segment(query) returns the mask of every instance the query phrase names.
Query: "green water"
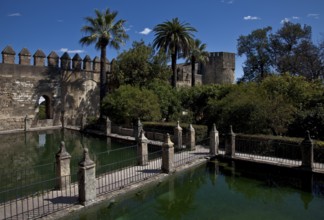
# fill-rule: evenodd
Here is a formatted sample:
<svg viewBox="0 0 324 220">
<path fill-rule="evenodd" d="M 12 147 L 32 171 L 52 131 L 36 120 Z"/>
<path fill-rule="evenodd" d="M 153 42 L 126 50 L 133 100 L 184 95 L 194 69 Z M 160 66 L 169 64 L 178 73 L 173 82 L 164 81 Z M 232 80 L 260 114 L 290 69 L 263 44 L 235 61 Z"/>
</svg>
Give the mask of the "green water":
<svg viewBox="0 0 324 220">
<path fill-rule="evenodd" d="M 61 141 L 64 141 L 67 150 L 71 156 L 71 171 L 72 181 L 76 181 L 76 176 L 78 168 L 78 164 L 82 158 L 84 147 L 88 147 L 91 159 L 95 161 L 98 168 L 103 164 L 112 163 L 122 157 L 134 157 L 136 154 L 135 147 L 128 150 L 115 150 L 120 149 L 127 148 L 135 143 L 122 143 L 110 139 L 97 136 L 83 135 L 79 132 L 68 130 L 58 130 L 54 130 L 9 134 L 0 134 L 0 192 L 8 189 L 12 189 L 16 187 L 28 185 L 55 178 L 55 156 L 59 149 Z M 29 193 L 24 189 L 21 195 L 27 194 L 38 189 L 36 186 L 31 188 Z M 47 188 L 51 188 L 51 184 L 41 184 L 48 185 Z M 98 175 L 101 171 L 97 170 Z"/>
<path fill-rule="evenodd" d="M 93 220 L 98 219 L 155 219 L 217 219 L 226 220 L 230 219 L 237 220 L 253 219 L 270 220 L 287 220 L 310 219 L 319 220 L 324 219 L 324 179 L 320 176 L 305 175 L 294 171 L 264 166 L 255 166 L 255 164 L 215 162 L 197 167 L 188 171 L 173 175 L 166 181 L 146 187 L 111 201 L 106 201 L 101 204 L 69 217 L 67 219 Z"/>
</svg>

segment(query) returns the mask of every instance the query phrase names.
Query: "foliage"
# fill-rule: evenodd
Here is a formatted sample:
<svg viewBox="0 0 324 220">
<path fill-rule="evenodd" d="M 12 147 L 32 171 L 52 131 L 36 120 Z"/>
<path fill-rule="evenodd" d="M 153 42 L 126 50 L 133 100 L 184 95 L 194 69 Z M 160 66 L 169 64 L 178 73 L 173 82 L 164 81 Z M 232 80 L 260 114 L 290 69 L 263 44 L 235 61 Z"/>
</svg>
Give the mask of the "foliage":
<svg viewBox="0 0 324 220">
<path fill-rule="evenodd" d="M 320 43 L 317 47 L 311 40 L 311 27 L 307 25 L 303 26 L 289 22 L 285 22 L 283 26 L 275 33 L 269 33 L 273 29 L 270 27 L 255 30 L 250 34 L 245 36 L 243 35 L 239 37 L 237 47 L 239 56 L 245 55 L 247 59 L 246 60 L 243 67 L 244 75 L 240 81 L 256 81 L 263 80 L 267 74 L 270 74 L 276 71 L 278 73 L 287 73 L 298 76 L 303 76 L 310 80 L 316 80 L 323 76 L 323 67 L 324 65 Z"/>
<path fill-rule="evenodd" d="M 179 91 L 179 95 L 181 99 L 181 104 L 183 109 L 191 114 L 192 114 L 193 119 L 192 123 L 206 123 L 209 119 L 209 110 L 210 106 L 208 104 L 209 100 L 217 100 L 223 98 L 230 90 L 233 85 L 219 85 L 213 84 L 215 85 L 206 85 L 202 86 L 202 85 L 189 88 L 187 87 L 181 88 Z"/>
<path fill-rule="evenodd" d="M 240 36 L 238 40 L 238 45 L 237 47 L 239 56 L 246 55 L 246 60 L 244 63 L 244 75 L 241 81 L 258 81 L 264 79 L 266 75 L 271 73 L 271 63 L 269 47 L 270 42 L 268 34 L 272 29 L 271 27 L 266 27 L 266 28 L 254 30 L 252 33 L 246 36 Z"/>
<path fill-rule="evenodd" d="M 124 26 L 126 20 L 121 20 L 115 21 L 118 13 L 114 11 L 110 11 L 110 9 L 107 9 L 102 12 L 98 10 L 95 10 L 96 17 L 86 17 L 85 19 L 88 24 L 82 27 L 81 31 L 88 35 L 85 36 L 80 39 L 80 43 L 83 45 L 88 45 L 95 44 L 96 49 L 100 49 L 101 53 L 100 62 L 101 60 L 100 69 L 100 106 L 104 105 L 103 104 L 103 100 L 106 94 L 107 89 L 106 85 L 107 83 L 106 72 L 106 47 L 109 46 L 115 49 L 119 49 L 120 47 L 129 37 L 126 33 Z M 100 112 L 100 118 L 104 117 L 101 110 Z"/>
<path fill-rule="evenodd" d="M 189 57 L 188 57 L 186 62 L 190 62 L 191 64 L 191 77 L 192 75 L 191 83 L 192 87 L 195 86 L 195 72 L 196 63 L 204 63 L 208 62 L 209 58 L 209 54 L 206 50 L 206 44 L 202 44 L 202 43 L 199 39 L 195 39 L 192 43 L 192 45 L 190 49 L 190 52 Z"/>
<path fill-rule="evenodd" d="M 127 84 L 142 87 L 155 79 L 167 80 L 171 74 L 170 70 L 167 64 L 167 57 L 162 51 L 156 54 L 153 49 L 150 45 L 145 45 L 143 41 L 138 42 L 134 41 L 131 49 L 120 54 L 115 61 L 113 69 L 113 73 L 116 77 L 120 85 Z"/>
<path fill-rule="evenodd" d="M 148 89 L 158 96 L 162 117 L 164 119 L 167 121 L 174 120 L 172 121 L 178 120 L 180 116 L 181 108 L 179 98 L 179 96 L 176 90 L 172 89 L 171 85 L 168 82 L 156 79 L 146 86 L 147 90 Z"/>
<path fill-rule="evenodd" d="M 155 33 L 155 38 L 153 42 L 153 47 L 162 50 L 167 54 L 171 54 L 172 77 L 172 85 L 175 89 L 176 85 L 177 77 L 176 66 L 176 62 L 179 57 L 185 57 L 189 54 L 191 43 L 193 40 L 193 32 L 197 32 L 195 28 L 191 27 L 189 23 L 180 22 L 178 18 L 173 19 L 165 22 L 161 24 L 156 25 L 153 30 Z"/>
<path fill-rule="evenodd" d="M 40 102 L 39 108 L 38 117 L 39 120 L 43 120 L 47 118 L 46 111 L 46 103 L 44 100 L 41 104 Z"/>
<path fill-rule="evenodd" d="M 159 101 L 157 96 L 151 91 L 143 88 L 133 87 L 129 85 L 123 85 L 116 90 L 108 96 L 105 97 L 103 104 L 103 109 L 104 113 L 110 117 L 114 122 L 119 123 L 129 123 L 139 118 L 144 121 L 161 120 L 161 115 Z"/>
<path fill-rule="evenodd" d="M 177 123 L 175 122 L 144 122 L 143 124 L 144 126 L 144 130 L 147 131 L 159 131 L 165 133 L 173 134 L 174 133 L 174 129 L 177 125 Z M 208 127 L 204 125 L 200 125 L 194 124 L 192 125 L 195 130 L 196 137 L 196 141 L 200 141 L 204 139 L 208 136 Z M 182 128 L 184 133 L 186 133 L 188 132 L 189 124 L 187 123 L 180 123 L 180 125 Z"/>
</svg>

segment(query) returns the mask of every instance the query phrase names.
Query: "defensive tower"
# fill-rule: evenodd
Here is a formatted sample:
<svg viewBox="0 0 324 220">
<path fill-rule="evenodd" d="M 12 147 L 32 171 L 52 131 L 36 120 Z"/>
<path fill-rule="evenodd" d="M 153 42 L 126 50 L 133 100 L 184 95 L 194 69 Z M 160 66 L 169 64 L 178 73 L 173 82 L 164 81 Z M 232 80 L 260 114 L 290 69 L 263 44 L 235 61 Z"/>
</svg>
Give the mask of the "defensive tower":
<svg viewBox="0 0 324 220">
<path fill-rule="evenodd" d="M 209 61 L 205 64 L 201 64 L 202 84 L 226 84 L 230 83 L 230 84 L 234 83 L 235 77 L 235 53 L 223 52 L 212 52 L 210 53 L 209 54 Z"/>
</svg>

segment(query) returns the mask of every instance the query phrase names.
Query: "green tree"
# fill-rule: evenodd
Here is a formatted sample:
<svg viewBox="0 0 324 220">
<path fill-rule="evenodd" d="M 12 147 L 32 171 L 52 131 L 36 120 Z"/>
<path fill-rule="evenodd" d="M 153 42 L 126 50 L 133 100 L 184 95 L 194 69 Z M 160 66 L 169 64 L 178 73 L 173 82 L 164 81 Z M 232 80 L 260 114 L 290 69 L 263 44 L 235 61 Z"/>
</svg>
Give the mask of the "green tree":
<svg viewBox="0 0 324 220">
<path fill-rule="evenodd" d="M 125 51 L 118 56 L 115 63 L 115 67 L 113 69 L 113 74 L 116 75 L 119 82 L 119 84 L 130 84 L 130 85 L 143 87 L 155 79 L 167 80 L 171 73 L 169 68 L 167 64 L 167 58 L 165 54 L 161 52 L 155 54 L 153 48 L 149 45 L 147 45 L 142 41 L 138 42 L 133 42 L 132 48 L 127 51 Z"/>
<path fill-rule="evenodd" d="M 181 104 L 179 96 L 177 90 L 172 89 L 171 85 L 167 82 L 167 81 L 163 80 L 156 79 L 150 83 L 146 86 L 149 90 L 153 92 L 158 96 L 162 117 L 164 119 L 167 121 L 175 121 L 179 119 L 180 117 L 181 107 L 180 103 Z"/>
<path fill-rule="evenodd" d="M 95 10 L 95 17 L 86 17 L 85 19 L 88 24 L 82 27 L 81 31 L 88 35 L 81 38 L 79 42 L 83 45 L 95 44 L 96 49 L 100 49 L 101 53 L 100 78 L 100 108 L 102 105 L 102 103 L 107 91 L 106 62 L 106 51 L 107 45 L 115 49 L 119 49 L 121 44 L 124 44 L 125 40 L 127 40 L 129 36 L 126 33 L 124 26 L 126 20 L 121 20 L 115 21 L 118 13 L 114 11 L 110 11 L 110 9 L 107 9 L 102 12 L 98 10 Z M 102 118 L 102 111 L 100 111 L 100 118 Z"/>
<path fill-rule="evenodd" d="M 122 85 L 108 96 L 106 96 L 103 102 L 103 110 L 114 122 L 119 123 L 129 123 L 139 118 L 144 121 L 156 121 L 161 119 L 161 115 L 159 101 L 158 97 L 151 91 L 147 89 L 143 88 L 134 87 L 130 85 Z"/>
<path fill-rule="evenodd" d="M 280 74 L 289 73 L 290 75 L 303 76 L 310 80 L 315 80 L 323 77 L 323 53 L 322 44 L 316 45 L 311 41 L 311 27 L 307 25 L 296 24 L 289 22 L 285 22 L 283 26 L 273 34 L 269 32 L 273 29 L 270 27 L 254 30 L 251 34 L 239 37 L 237 47 L 239 56 L 245 55 L 247 57 L 243 67 L 244 75 L 240 81 L 261 81 L 270 73 L 276 72 Z"/>
<path fill-rule="evenodd" d="M 190 59 L 191 67 L 191 76 L 192 78 L 191 83 L 192 87 L 194 87 L 196 83 L 195 82 L 195 71 L 196 63 L 205 63 L 209 61 L 209 54 L 206 50 L 206 44 L 202 44 L 202 43 L 199 39 L 195 39 L 192 43 L 192 47 L 191 45 L 189 60 L 187 60 L 187 63 Z"/>
<path fill-rule="evenodd" d="M 155 38 L 153 42 L 153 48 L 163 49 L 164 52 L 171 55 L 172 77 L 172 87 L 176 88 L 177 77 L 176 66 L 178 57 L 187 57 L 190 50 L 191 42 L 193 39 L 193 32 L 197 32 L 195 28 L 191 27 L 189 23 L 180 22 L 178 18 L 175 18 L 170 21 L 167 21 L 161 24 L 156 25 L 153 30 L 155 33 Z"/>
<path fill-rule="evenodd" d="M 293 75 L 303 76 L 311 80 L 318 79 L 321 73 L 323 66 L 320 60 L 320 52 L 317 46 L 314 45 L 311 39 L 312 30 L 311 26 L 291 23 L 292 22 L 285 22 L 282 28 L 278 30 L 275 34 L 271 34 L 270 39 L 271 43 L 272 57 L 273 62 L 275 65 L 277 72 L 281 73 L 285 73 L 287 72 Z"/>
<path fill-rule="evenodd" d="M 244 81 L 259 81 L 265 78 L 267 74 L 271 72 L 271 65 L 272 67 L 271 58 L 269 40 L 269 32 L 273 29 L 270 27 L 266 27 L 266 28 L 254 30 L 251 34 L 244 36 L 243 35 L 239 37 L 237 46 L 238 54 L 239 56 L 246 55 L 246 60 L 244 63 L 243 71 L 244 69 L 244 75 L 241 80 Z"/>
</svg>

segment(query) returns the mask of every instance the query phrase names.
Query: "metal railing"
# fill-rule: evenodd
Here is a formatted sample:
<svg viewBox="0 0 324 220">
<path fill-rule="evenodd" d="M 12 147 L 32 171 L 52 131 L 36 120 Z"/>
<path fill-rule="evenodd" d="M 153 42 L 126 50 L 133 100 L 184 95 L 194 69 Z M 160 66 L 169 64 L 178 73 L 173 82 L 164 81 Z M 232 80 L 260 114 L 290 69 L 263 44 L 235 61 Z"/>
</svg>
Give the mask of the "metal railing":
<svg viewBox="0 0 324 220">
<path fill-rule="evenodd" d="M 241 137 L 236 137 L 235 142 L 235 156 L 244 157 L 248 158 L 252 160 L 262 160 L 274 162 L 279 163 L 283 163 L 291 165 L 301 165 L 302 158 L 300 145 L 296 144 L 285 143 L 277 141 L 271 140 L 258 140 Z"/>
<path fill-rule="evenodd" d="M 65 181 L 70 183 L 71 176 L 64 176 L 66 177 L 48 179 L 32 183 L 1 191 L 0 194 L 1 201 L 0 204 L 0 219 L 32 219 L 39 218 L 45 215 L 61 210 L 78 203 L 78 189 L 76 183 L 68 184 L 64 189 L 59 189 L 56 187 L 58 181 Z"/>
<path fill-rule="evenodd" d="M 112 154 L 116 151 L 120 157 L 114 161 L 106 163 L 96 167 L 97 179 L 97 194 L 99 195 L 123 188 L 129 185 L 146 179 L 157 174 L 161 173 L 161 159 L 162 151 L 161 147 L 155 147 L 149 146 L 149 151 L 148 155 L 143 155 L 148 157 L 148 163 L 144 165 L 138 165 L 137 146 L 135 145 L 127 148 L 110 151 L 110 154 Z M 122 151 L 126 149 L 132 153 L 127 153 L 123 154 Z"/>
</svg>

